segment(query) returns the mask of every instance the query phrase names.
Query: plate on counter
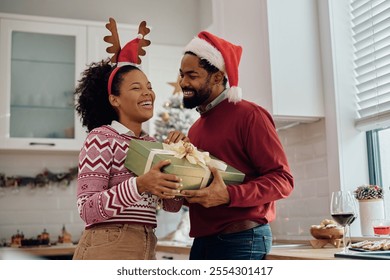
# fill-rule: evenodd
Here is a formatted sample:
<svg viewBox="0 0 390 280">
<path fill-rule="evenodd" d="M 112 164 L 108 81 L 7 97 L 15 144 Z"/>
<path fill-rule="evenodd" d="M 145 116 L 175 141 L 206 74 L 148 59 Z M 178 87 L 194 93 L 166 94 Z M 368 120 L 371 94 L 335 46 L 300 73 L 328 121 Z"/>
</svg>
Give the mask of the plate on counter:
<svg viewBox="0 0 390 280">
<path fill-rule="evenodd" d="M 337 258 L 344 258 L 372 260 L 390 260 L 390 250 L 385 250 L 371 251 L 363 249 L 353 248 L 348 250 L 350 251 L 346 253 L 341 252 L 334 255 Z"/>
<path fill-rule="evenodd" d="M 352 251 L 368 253 L 379 254 L 390 254 L 390 250 L 372 250 L 360 248 L 349 248 L 348 250 Z"/>
</svg>

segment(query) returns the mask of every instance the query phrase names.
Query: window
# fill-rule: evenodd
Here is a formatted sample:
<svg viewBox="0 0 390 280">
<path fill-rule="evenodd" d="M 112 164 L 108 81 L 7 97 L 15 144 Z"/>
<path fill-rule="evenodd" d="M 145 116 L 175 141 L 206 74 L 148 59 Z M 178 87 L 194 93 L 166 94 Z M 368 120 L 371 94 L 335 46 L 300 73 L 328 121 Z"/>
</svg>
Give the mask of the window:
<svg viewBox="0 0 390 280">
<path fill-rule="evenodd" d="M 390 1 L 382 0 L 353 0 L 351 5 L 352 9 L 353 37 L 354 53 L 355 57 L 354 61 L 356 84 L 358 110 L 358 117 L 356 123 L 357 127 L 364 130 L 369 130 L 375 128 L 381 128 L 390 125 Z"/>
<path fill-rule="evenodd" d="M 382 186 L 384 190 L 385 203 L 386 213 L 386 217 L 389 218 L 390 216 L 390 155 L 390 128 L 384 129 L 369 131 L 367 135 L 369 165 L 370 175 L 370 184 L 374 184 Z"/>
<path fill-rule="evenodd" d="M 384 188 L 386 214 L 389 219 L 390 215 L 390 145 L 390 57 L 390 1 L 382 0 L 352 0 L 351 5 L 354 54 L 354 64 L 356 83 L 357 115 L 356 122 L 356 127 L 361 130 L 367 131 L 367 145 L 369 165 L 370 183 L 379 185 Z"/>
</svg>

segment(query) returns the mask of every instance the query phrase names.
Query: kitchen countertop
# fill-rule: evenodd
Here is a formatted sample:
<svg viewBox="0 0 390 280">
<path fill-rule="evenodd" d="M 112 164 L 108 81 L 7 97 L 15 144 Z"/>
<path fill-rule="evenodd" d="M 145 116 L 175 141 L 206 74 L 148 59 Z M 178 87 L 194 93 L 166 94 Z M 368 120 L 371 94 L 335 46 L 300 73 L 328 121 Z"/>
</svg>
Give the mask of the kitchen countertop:
<svg viewBox="0 0 390 280">
<path fill-rule="evenodd" d="M 316 249 L 312 248 L 308 243 L 288 243 L 284 244 L 274 244 L 270 252 L 265 259 L 270 260 L 341 260 L 346 258 L 335 257 L 335 254 L 341 252 L 344 248 L 336 248 L 332 246 L 325 246 L 324 248 Z M 0 259 L 18 259 L 31 257 L 32 258 L 36 257 L 43 258 L 56 259 L 60 258 L 70 259 L 73 255 L 76 245 L 69 245 L 34 247 L 13 248 L 5 247 L 0 248 Z M 157 243 L 157 252 L 164 252 L 176 254 L 189 255 L 191 244 L 187 244 L 169 241 L 162 241 Z"/>
<path fill-rule="evenodd" d="M 325 245 L 323 248 L 314 249 L 311 245 L 310 241 L 279 240 L 278 242 L 273 244 L 272 249 L 265 259 L 272 260 L 330 260 L 361 259 L 368 260 L 382 259 L 390 260 L 390 250 L 384 251 L 363 251 L 350 250 L 347 254 L 343 253 L 343 248 L 336 248 L 330 244 Z M 355 237 L 352 241 L 353 243 L 365 240 L 378 241 L 388 238 L 366 237 Z"/>
<path fill-rule="evenodd" d="M 331 247 L 329 248 L 313 249 L 310 245 L 300 244 L 282 244 L 284 245 L 274 246 L 266 259 L 269 260 L 299 260 L 331 259 L 335 259 L 334 254 L 341 251 L 343 249 Z M 10 248 L 0 248 L 0 255 L 15 253 L 25 258 L 32 257 L 51 258 L 72 257 L 76 246 L 77 245 L 64 245 L 62 246 L 52 246 L 32 247 Z M 190 245 L 181 243 L 169 242 L 158 242 L 156 250 L 158 252 L 165 252 L 169 253 L 189 255 L 190 249 Z"/>
<path fill-rule="evenodd" d="M 44 247 L 21 247 L 20 249 L 24 251 L 25 253 L 33 255 L 42 257 L 55 256 L 65 256 L 69 255 L 73 256 L 76 246 L 77 245 L 70 244 L 68 245 L 57 245 Z"/>
<path fill-rule="evenodd" d="M 157 252 L 161 251 L 162 252 L 172 253 L 177 254 L 182 254 L 189 255 L 190 253 L 191 245 L 193 244 L 189 243 L 185 243 L 173 241 L 158 241 L 156 249 Z"/>
<path fill-rule="evenodd" d="M 21 259 L 32 258 L 36 257 L 41 258 L 62 258 L 71 259 L 73 255 L 77 245 L 70 244 L 68 245 L 39 246 L 29 247 L 21 247 L 17 248 L 7 247 L 0 247 L 0 259 L 4 258 Z M 158 242 L 157 246 L 156 251 L 172 253 L 177 254 L 184 254 L 189 255 L 191 244 L 185 244 L 177 242 L 168 241 L 166 242 Z"/>
<path fill-rule="evenodd" d="M 14 247 L 4 247 L 0 248 L 0 259 L 32 259 L 36 258 L 59 259 L 71 259 L 75 251 L 76 245 L 70 244 L 64 245 L 43 246 L 21 247 L 16 248 Z"/>
<path fill-rule="evenodd" d="M 315 249 L 309 245 L 305 244 L 285 244 L 281 245 L 277 245 L 273 246 L 270 252 L 265 259 L 270 260 L 334 260 L 340 258 L 335 258 L 334 254 L 342 251 L 343 248 L 327 247 L 322 248 L 318 249 Z"/>
</svg>

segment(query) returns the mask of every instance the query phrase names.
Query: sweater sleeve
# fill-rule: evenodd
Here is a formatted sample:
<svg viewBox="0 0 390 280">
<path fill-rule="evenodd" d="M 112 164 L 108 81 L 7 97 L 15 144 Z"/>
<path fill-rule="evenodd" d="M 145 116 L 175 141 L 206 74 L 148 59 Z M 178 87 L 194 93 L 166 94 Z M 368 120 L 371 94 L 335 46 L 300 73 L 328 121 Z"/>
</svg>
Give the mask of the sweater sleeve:
<svg viewBox="0 0 390 280">
<path fill-rule="evenodd" d="M 246 153 L 249 157 L 255 172 L 245 183 L 238 185 L 228 186 L 228 190 L 231 200 L 230 207 L 250 207 L 260 205 L 266 205 L 271 202 L 287 197 L 293 191 L 293 178 L 290 171 L 286 156 L 278 136 L 270 115 L 259 109 L 253 111 L 245 123 L 243 131 L 243 147 Z"/>
<path fill-rule="evenodd" d="M 184 197 L 176 197 L 172 199 L 164 199 L 162 200 L 163 204 L 163 210 L 164 210 L 168 212 L 178 212 L 181 208 L 183 204 L 184 200 Z"/>
<path fill-rule="evenodd" d="M 142 197 L 138 192 L 135 182 L 135 177 L 132 177 L 109 188 L 110 173 L 114 160 L 114 154 L 109 141 L 105 135 L 97 133 L 91 132 L 85 141 L 79 156 L 79 161 L 77 185 L 77 205 L 80 217 L 88 224 L 98 223 L 119 215 L 127 207 L 139 201 Z"/>
</svg>

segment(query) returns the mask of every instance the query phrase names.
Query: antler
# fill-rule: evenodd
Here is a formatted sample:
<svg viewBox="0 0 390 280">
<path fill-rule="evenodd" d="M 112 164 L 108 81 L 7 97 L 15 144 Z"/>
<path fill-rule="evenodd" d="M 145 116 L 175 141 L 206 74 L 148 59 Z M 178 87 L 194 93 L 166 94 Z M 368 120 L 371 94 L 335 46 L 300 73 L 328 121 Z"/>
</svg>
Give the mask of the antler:
<svg viewBox="0 0 390 280">
<path fill-rule="evenodd" d="M 106 24 L 106 28 L 111 32 L 111 36 L 106 36 L 104 37 L 104 41 L 113 45 L 108 47 L 107 46 L 106 51 L 114 55 L 110 58 L 112 63 L 117 63 L 117 58 L 121 49 L 116 23 L 114 19 L 113 18 L 109 18 L 109 23 Z"/>
<path fill-rule="evenodd" d="M 150 33 L 150 29 L 146 26 L 146 21 L 142 21 L 139 26 L 139 28 L 138 33 L 142 35 L 142 37 L 139 42 L 138 47 L 138 59 L 137 63 L 140 64 L 141 64 L 141 60 L 140 56 L 144 56 L 146 53 L 146 51 L 142 48 L 149 46 L 151 43 L 151 41 L 146 39 L 145 38 L 146 35 Z"/>
</svg>

